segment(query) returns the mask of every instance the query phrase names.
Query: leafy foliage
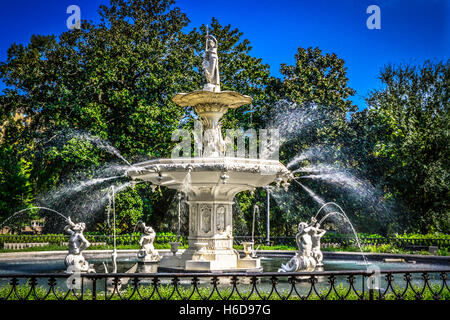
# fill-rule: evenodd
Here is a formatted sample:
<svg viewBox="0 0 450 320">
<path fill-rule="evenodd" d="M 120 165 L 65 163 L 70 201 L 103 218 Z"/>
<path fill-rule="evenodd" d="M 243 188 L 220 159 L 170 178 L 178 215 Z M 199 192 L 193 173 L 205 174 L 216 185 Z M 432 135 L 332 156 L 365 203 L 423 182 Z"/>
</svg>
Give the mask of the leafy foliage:
<svg viewBox="0 0 450 320">
<path fill-rule="evenodd" d="M 369 108 L 355 115 L 351 121 L 357 134 L 356 144 L 365 151 L 366 156 L 363 160 L 368 176 L 382 186 L 386 197 L 392 197 L 401 203 L 402 207 L 400 224 L 408 231 L 417 230 L 424 233 L 430 231 L 448 232 L 450 228 L 449 221 L 449 176 L 450 156 L 448 143 L 450 119 L 448 107 L 449 95 L 448 91 L 450 70 L 450 61 L 434 63 L 428 61 L 422 67 L 388 65 L 382 70 L 380 78 L 384 85 L 383 89 L 372 91 L 367 100 Z"/>
<path fill-rule="evenodd" d="M 0 215 L 4 219 L 17 210 L 28 206 L 44 194 L 63 186 L 81 171 L 84 179 L 93 178 L 96 167 L 116 160 L 109 151 L 92 141 L 91 135 L 108 142 L 131 162 L 169 156 L 175 142 L 169 138 L 176 128 L 192 126 L 192 110 L 179 108 L 170 99 L 177 93 L 201 89 L 203 81 L 201 68 L 206 25 L 185 32 L 190 20 L 171 0 L 112 0 L 99 8 L 100 23 L 82 21 L 81 27 L 58 35 L 33 35 L 27 45 L 11 44 L 5 61 L 0 64 L 0 77 L 7 87 L 0 96 L 0 124 L 2 128 L 0 146 Z M 357 112 L 349 98 L 356 93 L 348 84 L 345 62 L 333 53 L 324 53 L 318 48 L 298 48 L 293 65 L 281 64 L 281 79 L 270 76 L 270 67 L 251 55 L 251 43 L 240 31 L 213 18 L 208 31 L 217 38 L 222 90 L 233 90 L 252 96 L 253 104 L 227 113 L 223 120 L 223 128 L 266 128 L 274 125 L 274 121 L 295 127 L 293 134 L 285 138 L 280 154 L 281 162 L 286 163 L 298 154 L 318 146 L 330 148 L 327 162 L 357 177 L 365 177 L 377 200 L 351 196 L 338 184 L 328 184 L 314 180 L 308 181 L 308 186 L 327 199 L 342 204 L 358 231 L 390 234 L 398 231 L 449 232 L 448 177 L 449 158 L 448 145 L 449 122 L 448 107 L 449 62 L 427 63 L 422 67 L 388 65 L 379 76 L 385 87 L 371 92 L 367 99 L 368 108 Z M 174 191 L 158 188 L 154 193 L 149 186 L 140 185 L 122 192 L 117 199 L 118 231 L 131 232 L 138 220 L 143 219 L 159 230 L 170 231 L 173 224 L 168 214 L 175 200 Z M 308 219 L 318 207 L 299 185 L 292 184 L 289 195 L 272 194 L 271 229 L 273 235 L 292 235 L 299 219 Z M 266 193 L 258 189 L 254 194 L 244 193 L 237 196 L 234 225 L 238 233 L 248 233 L 251 228 L 253 204 L 262 208 L 255 233 L 262 236 Z M 93 209 L 91 227 L 105 222 L 105 203 Z M 288 116 L 297 112 L 305 116 L 318 115 L 308 126 L 301 117 L 296 121 Z M 307 165 L 326 163 L 322 158 L 316 163 L 309 161 Z"/>
</svg>

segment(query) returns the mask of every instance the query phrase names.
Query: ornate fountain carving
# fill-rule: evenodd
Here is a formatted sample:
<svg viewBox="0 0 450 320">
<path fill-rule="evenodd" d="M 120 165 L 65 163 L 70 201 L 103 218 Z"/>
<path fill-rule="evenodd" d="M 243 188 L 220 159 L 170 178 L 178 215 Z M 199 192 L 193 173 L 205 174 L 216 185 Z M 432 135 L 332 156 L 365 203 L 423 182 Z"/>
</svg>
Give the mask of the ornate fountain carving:
<svg viewBox="0 0 450 320">
<path fill-rule="evenodd" d="M 194 204 L 190 206 L 190 233 L 194 234 L 197 230 L 196 226 L 197 224 L 197 206 L 198 205 Z"/>
<path fill-rule="evenodd" d="M 210 204 L 201 204 L 200 208 L 201 220 L 201 230 L 206 234 L 210 232 L 211 230 L 211 220 L 212 208 Z"/>
<path fill-rule="evenodd" d="M 216 210 L 216 227 L 217 232 L 222 233 L 225 231 L 225 208 L 223 205 L 219 205 Z"/>
<path fill-rule="evenodd" d="M 243 105 L 252 103 L 252 99 L 248 96 L 242 95 L 236 92 L 230 91 L 225 91 L 221 92 L 217 49 L 218 43 L 216 39 L 211 35 L 207 35 L 206 43 L 205 56 L 203 62 L 203 68 L 206 79 L 206 83 L 203 90 L 189 93 L 181 93 L 176 95 L 172 100 L 178 105 L 184 107 L 191 106 L 201 119 L 203 126 L 202 138 L 203 150 L 202 157 L 222 157 L 226 152 L 226 144 L 222 136 L 221 131 L 220 118 L 226 113 L 229 108 L 237 108 Z"/>
</svg>

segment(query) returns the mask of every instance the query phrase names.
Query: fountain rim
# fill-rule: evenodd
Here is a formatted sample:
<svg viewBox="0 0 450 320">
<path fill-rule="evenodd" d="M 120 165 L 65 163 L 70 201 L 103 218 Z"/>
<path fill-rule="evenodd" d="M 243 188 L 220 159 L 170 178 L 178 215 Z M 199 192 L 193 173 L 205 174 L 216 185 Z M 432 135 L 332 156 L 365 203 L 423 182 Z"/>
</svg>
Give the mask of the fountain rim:
<svg viewBox="0 0 450 320">
<path fill-rule="evenodd" d="M 267 159 L 246 158 L 236 157 L 188 157 L 184 158 L 166 158 L 154 159 L 132 164 L 132 167 L 137 168 L 145 167 L 149 166 L 180 165 L 193 166 L 192 170 L 196 167 L 209 166 L 219 166 L 238 164 L 242 166 L 250 165 L 275 166 L 280 167 L 282 173 L 289 173 L 289 171 L 279 160 Z"/>
<path fill-rule="evenodd" d="M 233 91 L 225 91 L 215 92 L 203 90 L 197 90 L 187 93 L 179 93 L 175 95 L 172 99 L 173 102 L 179 106 L 184 107 L 195 107 L 202 104 L 220 104 L 232 109 L 247 105 L 252 103 L 252 98 L 247 95 L 243 95 L 237 92 Z"/>
</svg>

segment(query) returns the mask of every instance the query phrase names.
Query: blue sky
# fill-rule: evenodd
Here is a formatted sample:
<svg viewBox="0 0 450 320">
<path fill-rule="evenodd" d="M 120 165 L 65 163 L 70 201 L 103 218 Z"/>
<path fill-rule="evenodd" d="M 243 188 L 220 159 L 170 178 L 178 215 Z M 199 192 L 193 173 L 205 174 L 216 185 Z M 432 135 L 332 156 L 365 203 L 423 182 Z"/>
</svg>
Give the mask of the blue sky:
<svg viewBox="0 0 450 320">
<path fill-rule="evenodd" d="M 377 77 L 382 66 L 388 63 L 409 63 L 422 64 L 426 59 L 445 60 L 450 57 L 449 30 L 450 0 L 386 0 L 382 1 L 368 0 L 316 0 L 312 1 L 294 0 L 232 0 L 222 1 L 178 0 L 177 5 L 192 20 L 188 30 L 210 22 L 212 17 L 216 17 L 222 25 L 230 24 L 244 33 L 244 37 L 249 39 L 253 48 L 251 54 L 262 59 L 271 66 L 271 71 L 274 76 L 280 76 L 279 67 L 281 63 L 293 64 L 297 47 L 318 47 L 328 53 L 333 52 L 345 60 L 348 71 L 349 85 L 358 92 L 352 99 L 361 109 L 365 107 L 363 99 L 370 89 L 379 88 L 381 84 Z M 98 17 L 97 9 L 100 4 L 107 4 L 109 0 L 14 0 L 0 0 L 0 60 L 5 61 L 6 51 L 12 42 L 27 44 L 32 34 L 53 34 L 57 35 L 66 30 L 67 7 L 73 3 L 81 7 L 81 18 L 96 21 Z M 369 16 L 366 12 L 368 5 L 379 5 L 381 12 L 381 30 L 369 30 L 366 26 L 366 21 Z"/>
</svg>

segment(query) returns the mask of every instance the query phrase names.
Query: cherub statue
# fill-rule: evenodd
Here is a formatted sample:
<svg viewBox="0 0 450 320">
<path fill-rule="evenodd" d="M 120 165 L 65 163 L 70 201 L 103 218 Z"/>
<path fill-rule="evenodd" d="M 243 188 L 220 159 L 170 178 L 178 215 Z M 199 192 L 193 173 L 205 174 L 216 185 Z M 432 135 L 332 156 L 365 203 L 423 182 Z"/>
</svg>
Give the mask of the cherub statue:
<svg viewBox="0 0 450 320">
<path fill-rule="evenodd" d="M 88 263 L 84 258 L 81 252 L 91 245 L 90 244 L 89 241 L 84 237 L 83 233 L 85 229 L 85 223 L 73 223 L 70 217 L 65 221 L 69 224 L 64 227 L 65 231 L 70 234 L 69 243 L 69 252 L 65 259 L 65 264 L 67 267 L 67 273 L 82 272 L 95 272 L 93 268 Z"/>
<path fill-rule="evenodd" d="M 156 234 L 156 233 L 151 226 L 146 226 L 143 221 L 141 224 L 141 229 L 143 233 L 139 242 L 140 247 L 141 247 L 138 253 L 138 259 L 145 262 L 155 261 L 159 261 L 160 259 L 159 253 L 155 249 L 153 244 Z"/>
<path fill-rule="evenodd" d="M 321 251 L 321 246 L 320 239 L 325 235 L 326 231 L 327 230 L 321 229 L 320 228 L 320 224 L 318 224 L 316 219 L 313 216 L 311 220 L 311 225 L 314 226 L 311 231 L 312 249 L 312 255 L 315 260 L 316 260 L 316 264 L 317 266 L 321 266 L 323 265 L 322 260 L 323 262 L 323 255 Z"/>
<path fill-rule="evenodd" d="M 206 79 L 206 83 L 203 90 L 215 92 L 220 92 L 220 80 L 218 62 L 218 55 L 217 53 L 218 43 L 217 39 L 213 36 L 207 33 L 206 40 L 206 46 L 204 59 L 202 65 L 205 75 Z"/>
<path fill-rule="evenodd" d="M 312 239 L 311 235 L 313 232 L 313 227 L 304 222 L 300 222 L 298 226 L 298 232 L 296 236 L 296 242 L 298 246 L 299 250 L 298 255 L 299 262 L 298 269 L 305 270 L 309 271 L 314 269 L 316 264 L 314 259 L 312 257 Z"/>
<path fill-rule="evenodd" d="M 314 217 L 311 220 L 310 224 L 301 221 L 298 225 L 298 232 L 296 235 L 296 241 L 299 251 L 292 257 L 288 263 L 282 265 L 278 271 L 282 272 L 309 271 L 313 271 L 316 266 L 322 266 L 323 255 L 320 249 L 320 239 L 327 231 L 320 229 L 320 225 Z"/>
</svg>

